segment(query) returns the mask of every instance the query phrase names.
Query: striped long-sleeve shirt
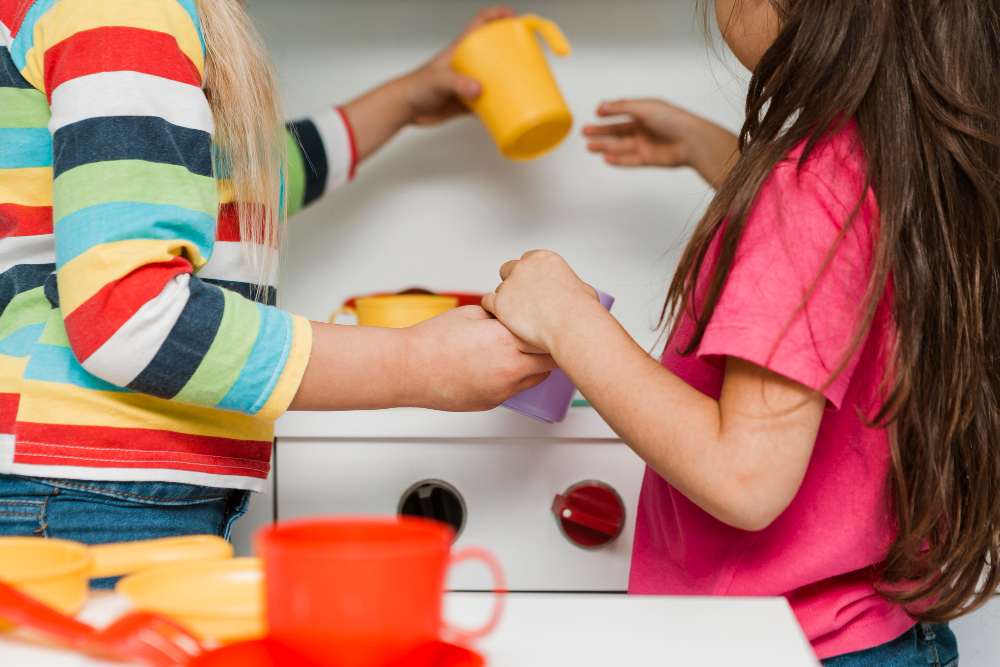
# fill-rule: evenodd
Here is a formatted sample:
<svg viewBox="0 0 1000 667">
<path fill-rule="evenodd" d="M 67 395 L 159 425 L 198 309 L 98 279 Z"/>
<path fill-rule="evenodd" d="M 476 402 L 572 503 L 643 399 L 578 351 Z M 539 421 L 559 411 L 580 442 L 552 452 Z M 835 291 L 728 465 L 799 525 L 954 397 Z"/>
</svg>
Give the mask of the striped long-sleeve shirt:
<svg viewBox="0 0 1000 667">
<path fill-rule="evenodd" d="M 274 290 L 254 290 L 241 245 L 235 209 L 212 172 L 212 115 L 202 85 L 204 46 L 194 0 L 0 0 L 0 472 L 97 480 L 156 480 L 260 490 L 268 473 L 274 419 L 288 407 L 308 362 L 311 342 L 309 322 L 274 307 Z M 333 109 L 289 126 L 287 134 L 290 213 L 350 179 L 354 167 L 353 140 L 341 113 Z"/>
</svg>

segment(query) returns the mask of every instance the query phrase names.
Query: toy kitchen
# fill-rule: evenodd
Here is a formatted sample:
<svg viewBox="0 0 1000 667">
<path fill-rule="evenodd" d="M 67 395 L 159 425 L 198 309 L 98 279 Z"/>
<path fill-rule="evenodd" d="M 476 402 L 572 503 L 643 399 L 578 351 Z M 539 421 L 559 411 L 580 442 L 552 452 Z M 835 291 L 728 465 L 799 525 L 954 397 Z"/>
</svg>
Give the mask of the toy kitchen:
<svg viewBox="0 0 1000 667">
<path fill-rule="evenodd" d="M 588 154 L 579 131 L 602 100 L 641 96 L 665 98 L 733 129 L 739 127 L 746 79 L 736 62 L 720 63 L 702 37 L 695 3 L 684 0 L 630 0 L 626 4 L 589 0 L 540 0 L 514 9 L 535 12 L 559 22 L 575 49 L 571 58 L 549 59 L 576 123 L 560 147 L 542 159 L 522 164 L 503 159 L 479 124 L 470 119 L 438 129 L 412 129 L 364 166 L 353 183 L 294 218 L 281 272 L 280 305 L 322 322 L 350 296 L 421 287 L 436 291 L 487 292 L 498 283 L 498 266 L 532 248 L 545 247 L 561 253 L 585 280 L 615 296 L 614 315 L 640 344 L 654 352 L 662 341 L 655 323 L 684 232 L 696 221 L 710 194 L 692 171 L 617 170 Z M 257 495 L 233 534 L 238 552 L 249 553 L 252 530 L 273 520 L 323 514 L 409 514 L 435 517 L 454 526 L 458 545 L 482 545 L 497 555 L 506 572 L 510 591 L 623 593 L 627 587 L 635 513 L 644 466 L 587 404 L 577 401 L 565 421 L 552 425 L 501 408 L 487 413 L 455 414 L 408 409 L 366 413 L 289 413 L 279 419 L 269 494 Z M 284 82 L 291 118 L 348 98 L 430 56 L 480 5 L 446 0 L 320 0 L 288 2 L 258 0 L 252 4 Z M 995 665 L 1000 658 L 1000 605 L 995 604 L 955 623 L 965 665 Z M 473 566 L 454 570 L 448 587 L 469 592 L 489 588 L 489 578 Z"/>
</svg>

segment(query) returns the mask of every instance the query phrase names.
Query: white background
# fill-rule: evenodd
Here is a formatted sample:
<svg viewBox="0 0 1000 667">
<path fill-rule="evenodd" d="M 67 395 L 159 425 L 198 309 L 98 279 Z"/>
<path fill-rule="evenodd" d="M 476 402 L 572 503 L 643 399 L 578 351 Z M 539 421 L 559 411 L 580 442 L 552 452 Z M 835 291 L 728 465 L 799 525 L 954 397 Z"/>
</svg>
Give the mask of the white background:
<svg viewBox="0 0 1000 667">
<path fill-rule="evenodd" d="M 436 129 L 410 129 L 361 168 L 356 182 L 292 219 L 282 275 L 280 303 L 291 311 L 322 321 L 348 296 L 417 285 L 437 290 L 490 291 L 498 283 L 498 266 L 530 249 L 542 247 L 561 252 L 584 279 L 618 297 L 613 313 L 647 349 L 657 340 L 654 329 L 686 225 L 695 223 L 710 191 L 692 170 L 616 170 L 588 153 L 579 131 L 601 100 L 625 96 L 660 96 L 734 128 L 738 127 L 746 74 L 712 54 L 703 37 L 694 0 L 540 0 L 510 3 L 518 10 L 536 12 L 561 24 L 575 50 L 569 58 L 551 60 L 576 122 L 572 136 L 552 154 L 532 163 L 512 163 L 501 157 L 478 122 L 470 118 Z M 261 22 L 284 84 L 290 118 L 348 100 L 379 82 L 415 67 L 449 42 L 484 3 L 467 0 L 257 0 L 250 6 Z"/>
</svg>

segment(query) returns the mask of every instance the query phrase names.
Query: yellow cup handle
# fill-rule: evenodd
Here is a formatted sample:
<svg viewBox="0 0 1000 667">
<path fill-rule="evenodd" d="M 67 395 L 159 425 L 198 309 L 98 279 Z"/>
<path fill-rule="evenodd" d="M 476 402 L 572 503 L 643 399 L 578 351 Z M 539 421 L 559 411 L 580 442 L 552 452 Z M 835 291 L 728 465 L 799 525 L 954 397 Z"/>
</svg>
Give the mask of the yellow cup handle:
<svg viewBox="0 0 1000 667">
<path fill-rule="evenodd" d="M 231 558 L 233 554 L 233 546 L 222 537 L 211 535 L 194 535 L 133 542 L 116 543 L 94 546 L 90 548 L 92 563 L 88 576 L 94 578 L 124 575 L 171 563 L 199 560 L 221 560 Z"/>
<path fill-rule="evenodd" d="M 334 323 L 335 318 L 339 315 L 344 313 L 348 313 L 357 316 L 356 310 L 349 306 L 344 306 L 333 312 L 328 321 L 328 323 Z"/>
<path fill-rule="evenodd" d="M 522 22 L 530 31 L 538 33 L 544 40 L 555 55 L 560 56 L 568 56 L 571 52 L 571 47 L 565 35 L 559 26 L 554 22 L 534 14 L 526 14 L 519 18 Z"/>
</svg>

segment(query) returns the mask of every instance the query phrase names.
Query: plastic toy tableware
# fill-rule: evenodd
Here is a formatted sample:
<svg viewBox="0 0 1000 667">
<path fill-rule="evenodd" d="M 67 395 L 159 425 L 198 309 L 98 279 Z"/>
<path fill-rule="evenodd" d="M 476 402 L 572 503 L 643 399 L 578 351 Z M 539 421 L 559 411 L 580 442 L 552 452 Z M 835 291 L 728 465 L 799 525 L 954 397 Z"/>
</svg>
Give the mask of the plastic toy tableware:
<svg viewBox="0 0 1000 667">
<path fill-rule="evenodd" d="M 232 558 L 233 548 L 224 538 L 212 535 L 198 535 L 92 546 L 70 541 L 35 537 L 0 537 L 0 580 L 65 614 L 74 615 L 82 609 L 86 599 L 89 579 L 128 574 L 179 561 Z"/>
<path fill-rule="evenodd" d="M 468 548 L 451 555 L 449 551 L 454 534 L 448 525 L 421 518 L 403 517 L 397 518 L 338 518 L 303 520 L 277 524 L 259 531 L 256 544 L 265 564 L 266 601 L 269 636 L 325 667 L 380 667 L 396 662 L 427 644 L 443 638 L 450 641 L 466 642 L 491 632 L 500 619 L 505 585 L 501 568 L 494 557 L 482 549 Z M 481 628 L 470 630 L 456 628 L 442 621 L 442 599 L 448 565 L 474 559 L 485 563 L 492 572 L 498 594 L 491 618 Z"/>
<path fill-rule="evenodd" d="M 205 653 L 191 662 L 191 667 L 318 667 L 317 665 L 292 649 L 269 638 L 233 644 Z M 483 657 L 470 649 L 442 642 L 431 642 L 421 646 L 394 663 L 380 667 L 482 667 L 485 663 Z"/>
<path fill-rule="evenodd" d="M 560 28 L 552 21 L 531 14 L 489 22 L 466 37 L 457 45 L 451 66 L 457 71 L 477 79 L 482 85 L 482 92 L 477 99 L 463 102 L 479 116 L 504 156 L 517 160 L 535 159 L 554 148 L 565 138 L 572 126 L 572 116 L 558 87 L 536 37 L 536 32 L 546 41 L 553 53 L 559 56 L 570 55 L 570 45 Z"/>
<path fill-rule="evenodd" d="M 201 639 L 230 642 L 259 638 L 265 635 L 263 567 L 259 558 L 235 558 L 227 560 L 191 562 L 161 567 L 125 577 L 116 585 L 116 592 L 126 597 L 136 609 L 169 617 L 177 621 Z"/>
<path fill-rule="evenodd" d="M 350 313 L 356 316 L 359 325 L 401 328 L 412 326 L 458 306 L 459 300 L 456 296 L 450 296 L 431 294 L 395 294 L 353 298 L 330 316 L 330 323 L 341 313 Z"/>
<path fill-rule="evenodd" d="M 575 386 L 561 369 L 555 369 L 546 380 L 532 388 L 519 393 L 507 400 L 502 405 L 507 408 L 525 415 L 550 423 L 562 422 L 566 417 L 576 392 Z M 609 311 L 615 298 L 601 291 L 597 290 L 602 305 Z"/>
<path fill-rule="evenodd" d="M 198 640 L 177 624 L 168 619 L 145 613 L 126 614 L 104 629 L 99 630 L 65 615 L 6 584 L 0 582 L 0 614 L 20 626 L 61 642 L 74 649 L 110 656 L 131 662 L 137 662 L 154 667 L 186 667 L 192 659 L 204 651 Z"/>
</svg>

